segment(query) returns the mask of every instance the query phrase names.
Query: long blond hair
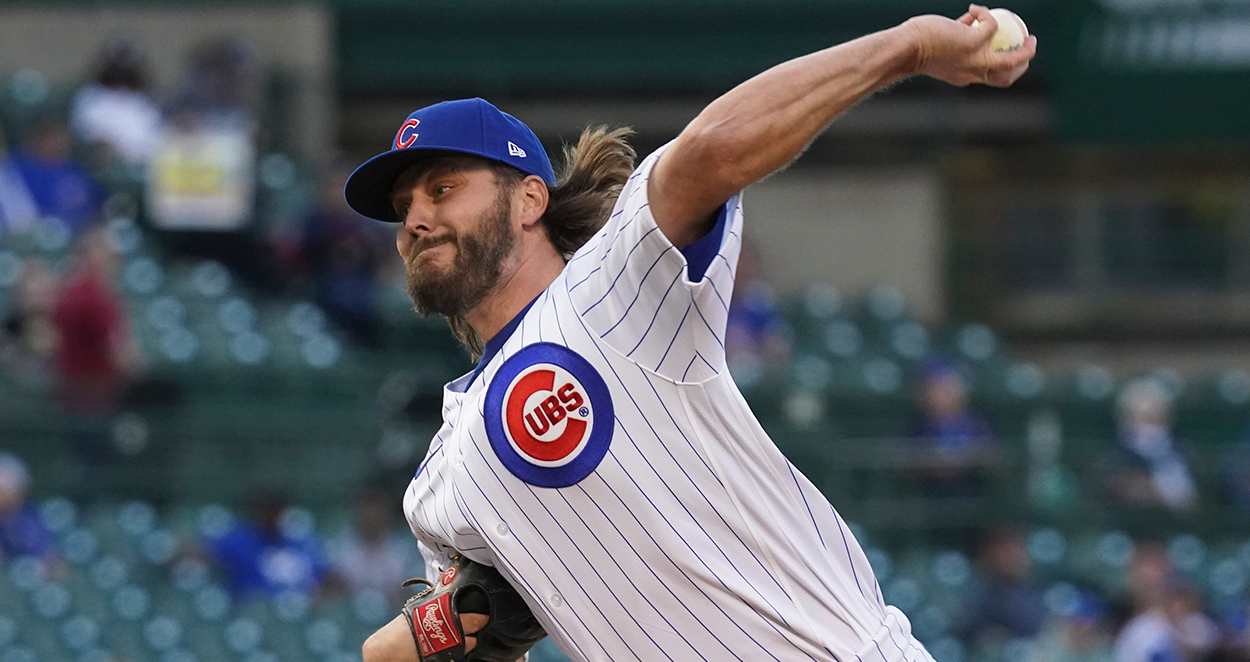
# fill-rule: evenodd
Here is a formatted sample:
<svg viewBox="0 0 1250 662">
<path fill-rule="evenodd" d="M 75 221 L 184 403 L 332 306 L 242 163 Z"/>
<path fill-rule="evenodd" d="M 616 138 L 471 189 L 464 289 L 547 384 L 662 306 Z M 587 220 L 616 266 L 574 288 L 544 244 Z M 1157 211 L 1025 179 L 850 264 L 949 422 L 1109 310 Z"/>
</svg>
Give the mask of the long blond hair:
<svg viewBox="0 0 1250 662">
<path fill-rule="evenodd" d="M 576 144 L 563 146 L 563 162 L 559 168 L 555 186 L 548 186 L 549 202 L 542 219 L 549 239 L 566 261 L 602 227 L 610 215 L 623 187 L 635 168 L 636 152 L 627 142 L 633 131 L 625 127 L 612 129 L 606 126 L 594 126 L 585 128 Z M 474 362 L 481 358 L 484 348 L 481 338 L 463 317 L 446 318 L 452 333 L 468 350 Z M 506 165 L 500 164 L 494 167 L 498 183 L 508 191 L 526 177 L 522 172 Z"/>
</svg>

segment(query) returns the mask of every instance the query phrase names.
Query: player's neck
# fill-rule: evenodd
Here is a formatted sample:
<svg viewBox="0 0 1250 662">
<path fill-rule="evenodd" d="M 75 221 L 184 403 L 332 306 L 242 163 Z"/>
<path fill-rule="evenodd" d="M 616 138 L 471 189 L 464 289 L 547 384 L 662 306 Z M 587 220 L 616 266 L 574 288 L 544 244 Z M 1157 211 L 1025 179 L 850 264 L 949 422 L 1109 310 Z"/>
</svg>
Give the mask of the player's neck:
<svg viewBox="0 0 1250 662">
<path fill-rule="evenodd" d="M 505 272 L 496 288 L 475 308 L 465 315 L 465 320 L 472 326 L 484 343 L 488 342 L 533 300 L 547 289 L 564 268 L 564 261 L 544 237 L 542 243 L 522 248 L 515 267 Z"/>
</svg>

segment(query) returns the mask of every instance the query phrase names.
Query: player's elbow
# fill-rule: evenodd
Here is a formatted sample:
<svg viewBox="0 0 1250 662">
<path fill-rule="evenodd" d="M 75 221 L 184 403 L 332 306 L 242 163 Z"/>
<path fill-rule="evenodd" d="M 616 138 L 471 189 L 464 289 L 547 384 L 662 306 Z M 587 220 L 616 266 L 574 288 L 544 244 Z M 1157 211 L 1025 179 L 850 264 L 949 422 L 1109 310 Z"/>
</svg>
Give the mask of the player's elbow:
<svg viewBox="0 0 1250 662">
<path fill-rule="evenodd" d="M 381 642 L 377 641 L 377 633 L 374 631 L 360 647 L 360 658 L 366 662 L 381 662 Z"/>
<path fill-rule="evenodd" d="M 361 653 L 363 662 L 384 662 L 386 658 L 384 654 L 386 648 L 381 641 L 380 632 L 376 632 L 366 639 L 362 645 Z"/>
<path fill-rule="evenodd" d="M 678 169 L 696 176 L 699 183 L 716 189 L 712 197 L 722 200 L 752 183 L 754 170 L 751 155 L 742 152 L 742 133 L 732 120 L 693 122 L 682 134 L 672 150 L 681 152 L 679 158 L 686 167 Z"/>
</svg>

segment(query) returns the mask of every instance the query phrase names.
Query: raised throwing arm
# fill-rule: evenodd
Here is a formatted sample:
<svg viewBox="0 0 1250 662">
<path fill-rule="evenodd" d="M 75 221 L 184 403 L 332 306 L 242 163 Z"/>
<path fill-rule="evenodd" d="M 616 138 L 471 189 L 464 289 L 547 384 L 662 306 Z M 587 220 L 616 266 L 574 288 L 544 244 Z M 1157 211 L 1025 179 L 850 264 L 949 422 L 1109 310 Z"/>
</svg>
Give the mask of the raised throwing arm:
<svg viewBox="0 0 1250 662">
<path fill-rule="evenodd" d="M 998 26 L 986 7 L 974 5 L 958 20 L 932 15 L 915 17 L 896 27 L 779 64 L 741 84 L 711 103 L 685 128 L 672 147 L 661 156 L 648 183 L 648 198 L 656 223 L 674 245 L 682 246 L 701 237 L 709 228 L 715 210 L 738 191 L 793 161 L 836 116 L 872 93 L 910 75 L 924 74 L 957 86 L 980 83 L 1007 88 L 1024 73 L 1036 51 L 1036 39 L 1030 36 L 1022 47 L 1012 52 L 994 52 L 988 45 Z"/>
</svg>

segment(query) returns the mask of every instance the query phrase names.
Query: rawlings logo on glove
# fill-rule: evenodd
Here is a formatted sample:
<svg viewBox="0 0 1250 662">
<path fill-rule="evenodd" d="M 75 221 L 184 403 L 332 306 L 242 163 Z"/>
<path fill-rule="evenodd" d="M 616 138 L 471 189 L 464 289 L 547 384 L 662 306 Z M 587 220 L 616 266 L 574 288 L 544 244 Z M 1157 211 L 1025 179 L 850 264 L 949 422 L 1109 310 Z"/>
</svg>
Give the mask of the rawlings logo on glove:
<svg viewBox="0 0 1250 662">
<path fill-rule="evenodd" d="M 451 620 L 450 602 L 451 594 L 443 594 L 432 602 L 427 603 L 421 607 L 420 628 L 413 628 L 419 648 L 423 657 L 429 656 L 462 643 Z"/>
<path fill-rule="evenodd" d="M 444 572 L 437 585 L 424 579 L 405 582 L 405 586 L 420 582 L 428 587 L 409 599 L 403 610 L 417 646 L 419 662 L 511 662 L 520 658 L 536 643 L 544 637 L 545 633 L 522 598 L 500 573 L 492 568 L 456 555 L 453 565 Z M 477 638 L 477 646 L 467 652 L 460 616 L 465 613 L 483 614 L 489 618 L 487 625 L 473 635 Z"/>
</svg>

